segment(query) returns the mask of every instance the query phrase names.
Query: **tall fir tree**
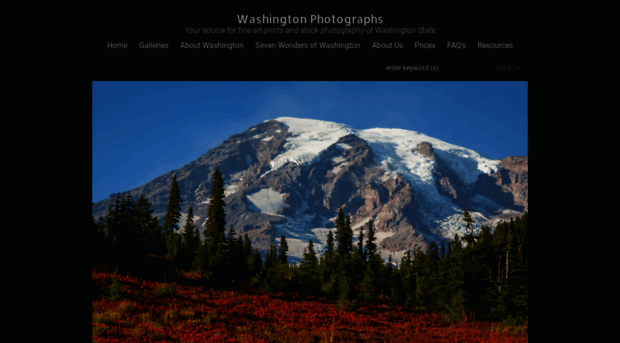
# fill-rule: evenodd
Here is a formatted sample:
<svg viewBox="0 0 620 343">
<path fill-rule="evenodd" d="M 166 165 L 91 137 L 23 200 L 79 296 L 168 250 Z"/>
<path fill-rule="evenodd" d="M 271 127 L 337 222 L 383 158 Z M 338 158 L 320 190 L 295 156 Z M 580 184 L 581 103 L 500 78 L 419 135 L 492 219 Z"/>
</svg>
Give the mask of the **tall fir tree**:
<svg viewBox="0 0 620 343">
<path fill-rule="evenodd" d="M 119 238 L 118 236 L 120 232 L 120 217 L 121 199 L 121 195 L 119 191 L 114 201 L 110 201 L 107 212 L 104 219 L 104 223 L 106 230 L 106 242 L 108 246 L 110 254 L 110 263 L 117 263 L 117 257 L 118 245 L 117 245 Z"/>
<path fill-rule="evenodd" d="M 455 233 L 454 239 L 453 242 L 452 253 L 455 253 L 461 250 L 462 249 L 462 245 L 461 240 L 459 237 L 458 233 Z"/>
<path fill-rule="evenodd" d="M 244 256 L 248 262 L 251 259 L 253 250 L 251 246 L 251 242 L 247 233 L 244 234 L 243 243 L 243 250 Z"/>
<path fill-rule="evenodd" d="M 368 223 L 368 233 L 366 245 L 366 254 L 367 252 L 369 258 L 377 252 L 377 246 L 375 243 L 376 240 L 375 233 L 373 226 L 373 222 L 371 219 Z"/>
<path fill-rule="evenodd" d="M 337 254 L 341 259 L 345 257 L 350 255 L 352 251 L 352 245 L 353 233 L 351 228 L 350 219 L 350 215 L 345 218 L 341 207 L 338 212 L 335 225 L 336 227 L 336 239 L 338 242 L 337 250 Z"/>
<path fill-rule="evenodd" d="M 236 236 L 236 232 L 234 229 L 233 225 L 231 224 L 228 232 L 227 235 L 225 242 L 226 251 L 230 253 L 232 253 L 236 244 L 236 240 L 237 240 Z"/>
<path fill-rule="evenodd" d="M 280 241 L 280 246 L 279 250 L 278 259 L 280 263 L 286 266 L 288 266 L 288 257 L 287 259 L 288 245 L 286 239 L 284 235 L 282 235 Z"/>
<path fill-rule="evenodd" d="M 307 248 L 304 251 L 303 257 L 299 267 L 302 278 L 302 290 L 307 291 L 313 291 L 318 290 L 320 285 L 320 281 L 317 266 L 318 268 L 318 261 L 312 240 L 309 240 Z"/>
<path fill-rule="evenodd" d="M 213 174 L 210 195 L 210 199 L 207 216 L 206 227 L 204 231 L 205 241 L 212 241 L 224 235 L 226 222 L 225 217 L 225 209 L 226 205 L 224 201 L 225 194 L 224 193 L 224 183 L 222 175 L 217 167 Z"/>
<path fill-rule="evenodd" d="M 474 238 L 473 227 L 473 223 L 475 222 L 472 218 L 469 212 L 463 207 L 464 218 L 462 220 L 466 222 L 466 227 L 469 231 L 469 235 L 465 235 L 462 239 L 469 243 L 467 244 L 473 244 L 475 243 Z"/>
<path fill-rule="evenodd" d="M 443 239 L 442 239 L 441 243 L 440 252 L 440 259 L 444 259 L 446 256 L 445 243 Z"/>
<path fill-rule="evenodd" d="M 364 247 L 364 232 L 363 227 L 361 227 L 359 233 L 358 238 L 357 249 L 357 253 L 360 257 L 363 262 L 367 261 L 366 260 L 366 255 Z"/>
<path fill-rule="evenodd" d="M 193 207 L 189 205 L 188 212 L 186 222 L 184 226 L 183 233 L 183 243 L 184 247 L 191 251 L 196 251 L 197 247 L 200 242 L 200 238 L 198 235 L 197 227 L 194 223 L 193 216 Z"/>
<path fill-rule="evenodd" d="M 335 227 L 336 229 L 335 238 L 337 242 L 337 246 L 336 251 L 337 255 L 342 255 L 342 250 L 344 250 L 344 244 L 343 246 L 344 236 L 345 218 L 343 213 L 342 208 L 339 208 L 336 218 L 335 223 Z"/>
<path fill-rule="evenodd" d="M 140 232 L 144 238 L 148 237 L 149 233 L 149 227 L 151 222 L 152 214 L 154 211 L 151 204 L 148 199 L 141 194 L 135 206 L 136 208 L 136 218 L 139 228 Z"/>
<path fill-rule="evenodd" d="M 188 209 L 187 219 L 183 229 L 183 242 L 182 246 L 183 256 L 183 261 L 181 261 L 182 267 L 186 270 L 191 270 L 193 263 L 196 258 L 200 244 L 200 239 L 197 227 L 194 223 L 193 218 L 193 208 L 191 205 Z"/>
<path fill-rule="evenodd" d="M 301 262 L 301 266 L 305 268 L 313 269 L 317 266 L 318 260 L 316 256 L 316 252 L 314 250 L 314 245 L 312 240 L 309 240 L 308 245 Z"/>
<path fill-rule="evenodd" d="M 95 221 L 94 215 L 90 215 L 92 216 L 92 232 L 91 230 L 92 238 L 92 262 L 93 266 L 98 266 L 104 262 L 105 244 L 105 229 L 102 223 Z M 94 206 L 94 201 L 91 205 Z"/>
<path fill-rule="evenodd" d="M 351 225 L 351 220 L 350 216 L 346 216 L 345 223 L 344 231 L 345 235 L 345 247 L 346 251 L 345 253 L 346 255 L 350 255 L 353 251 L 353 231 Z"/>
<path fill-rule="evenodd" d="M 326 245 L 326 253 L 325 251 L 326 256 L 330 259 L 333 258 L 335 252 L 334 247 L 334 236 L 332 231 L 329 231 L 327 238 Z"/>
<path fill-rule="evenodd" d="M 124 243 L 125 257 L 129 265 L 133 268 L 139 264 L 139 260 L 144 254 L 140 233 L 139 223 L 137 219 L 137 210 L 135 202 L 134 203 L 130 190 L 125 194 L 121 213 L 122 211 L 122 230 L 125 237 Z"/>
<path fill-rule="evenodd" d="M 175 173 L 171 183 L 171 187 L 169 193 L 169 198 L 167 204 L 167 210 L 164 219 L 164 223 L 162 228 L 166 236 L 167 250 L 167 257 L 175 258 L 179 248 L 178 241 L 177 232 L 179 228 L 178 225 L 181 215 L 181 204 L 182 202 L 180 190 Z"/>
</svg>

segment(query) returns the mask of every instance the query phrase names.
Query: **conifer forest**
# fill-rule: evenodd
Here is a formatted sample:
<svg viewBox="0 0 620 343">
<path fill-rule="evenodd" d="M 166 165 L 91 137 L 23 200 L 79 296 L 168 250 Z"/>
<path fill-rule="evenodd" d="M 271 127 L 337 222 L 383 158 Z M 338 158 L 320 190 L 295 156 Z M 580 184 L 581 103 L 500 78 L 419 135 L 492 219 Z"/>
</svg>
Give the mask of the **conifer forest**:
<svg viewBox="0 0 620 343">
<path fill-rule="evenodd" d="M 326 249 L 320 257 L 310 240 L 300 263 L 290 263 L 287 257 L 288 245 L 284 236 L 263 255 L 253 247 L 249 237 L 227 224 L 224 184 L 220 170 L 214 172 L 205 230 L 201 233 L 189 206 L 186 222 L 180 222 L 183 199 L 175 176 L 172 181 L 163 225 L 154 215 L 148 199 L 140 195 L 137 199 L 131 193 L 121 193 L 110 203 L 106 215 L 92 220 L 92 342 L 105 342 L 453 342 L 527 342 L 528 313 L 528 214 L 498 223 L 495 228 L 483 226 L 475 234 L 471 215 L 463 208 L 464 218 L 470 233 L 440 242 L 430 242 L 428 249 L 405 254 L 401 261 L 384 260 L 377 251 L 376 233 L 371 219 L 355 239 L 350 219 L 340 208 L 336 214 L 335 230 L 329 232 Z"/>
</svg>

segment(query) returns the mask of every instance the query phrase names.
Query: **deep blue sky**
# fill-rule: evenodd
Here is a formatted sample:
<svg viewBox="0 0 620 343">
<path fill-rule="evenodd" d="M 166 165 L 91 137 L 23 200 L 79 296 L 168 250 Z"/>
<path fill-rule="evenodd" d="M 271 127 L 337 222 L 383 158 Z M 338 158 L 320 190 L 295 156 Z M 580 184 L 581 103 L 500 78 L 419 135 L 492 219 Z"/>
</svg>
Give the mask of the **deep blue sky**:
<svg viewBox="0 0 620 343">
<path fill-rule="evenodd" d="M 343 123 L 358 129 L 388 127 L 414 130 L 447 142 L 475 150 L 490 158 L 497 159 L 512 155 L 528 155 L 527 104 L 527 82 L 92 82 L 92 151 L 93 155 L 92 200 L 96 202 L 108 197 L 112 193 L 128 190 L 141 185 L 160 175 L 184 166 L 232 135 L 263 121 L 283 116 L 309 118 Z"/>
</svg>

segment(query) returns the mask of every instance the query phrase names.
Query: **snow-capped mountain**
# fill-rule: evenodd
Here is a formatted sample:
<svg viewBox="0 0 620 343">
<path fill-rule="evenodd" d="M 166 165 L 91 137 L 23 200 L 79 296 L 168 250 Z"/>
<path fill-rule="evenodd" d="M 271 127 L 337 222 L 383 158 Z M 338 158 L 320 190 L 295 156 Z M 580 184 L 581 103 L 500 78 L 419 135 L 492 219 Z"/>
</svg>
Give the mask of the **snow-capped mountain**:
<svg viewBox="0 0 620 343">
<path fill-rule="evenodd" d="M 154 215 L 164 216 L 172 174 L 177 175 L 183 201 L 183 210 L 192 205 L 197 223 L 205 223 L 213 172 L 218 166 L 224 177 L 227 208 L 227 229 L 232 224 L 238 233 L 248 233 L 255 247 L 266 251 L 272 242 L 278 244 L 282 234 L 288 240 L 290 261 L 299 261 L 310 238 L 315 244 L 315 250 L 322 252 L 329 230 L 334 230 L 334 221 L 338 208 L 342 207 L 345 215 L 350 215 L 355 235 L 372 219 L 377 230 L 378 246 L 386 259 L 389 253 L 397 260 L 420 245 L 424 250 L 430 241 L 453 238 L 455 233 L 466 234 L 462 209 L 466 208 L 476 222 L 475 229 L 483 224 L 493 226 L 500 220 L 521 214 L 528 206 L 527 178 L 528 172 L 527 157 L 510 156 L 501 160 L 489 159 L 472 150 L 447 143 L 414 131 L 386 128 L 359 130 L 346 125 L 325 121 L 283 117 L 258 124 L 239 134 L 234 135 L 184 167 L 161 176 L 131 191 L 135 198 L 142 194 L 153 203 Z M 95 218 L 104 215 L 111 198 L 98 202 L 92 207 Z"/>
</svg>

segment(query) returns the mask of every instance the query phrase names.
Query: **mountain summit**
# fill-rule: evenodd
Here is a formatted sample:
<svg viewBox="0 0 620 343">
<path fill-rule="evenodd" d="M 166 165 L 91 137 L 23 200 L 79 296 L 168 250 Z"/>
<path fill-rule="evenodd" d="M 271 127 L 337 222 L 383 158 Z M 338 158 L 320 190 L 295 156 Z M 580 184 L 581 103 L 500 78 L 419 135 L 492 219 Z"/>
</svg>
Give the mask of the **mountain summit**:
<svg viewBox="0 0 620 343">
<path fill-rule="evenodd" d="M 130 191 L 136 197 L 142 194 L 152 202 L 155 216 L 164 217 L 172 176 L 176 174 L 183 201 L 184 217 L 190 204 L 194 209 L 194 218 L 197 223 L 205 223 L 213 174 L 217 166 L 224 177 L 227 229 L 231 224 L 238 233 L 248 233 L 254 247 L 267 251 L 271 243 L 279 244 L 280 236 L 285 235 L 289 248 L 289 261 L 299 261 L 309 240 L 313 241 L 316 252 L 323 252 L 329 230 L 335 230 L 333 222 L 341 206 L 345 215 L 350 215 L 355 237 L 360 228 L 366 229 L 367 222 L 373 219 L 379 250 L 386 259 L 390 253 L 398 261 L 405 252 L 421 247 L 424 251 L 431 240 L 452 239 L 457 232 L 461 238 L 466 232 L 462 208 L 466 209 L 475 221 L 475 231 L 482 225 L 494 226 L 498 221 L 519 215 L 528 209 L 528 156 L 509 156 L 500 160 L 489 159 L 472 150 L 447 143 L 414 131 L 389 128 L 358 130 L 347 125 L 324 121 L 286 117 L 263 122 L 231 137 L 182 168 L 167 173 Z M 92 208 L 96 219 L 105 214 L 109 203 L 117 194 L 98 202 Z"/>
</svg>

